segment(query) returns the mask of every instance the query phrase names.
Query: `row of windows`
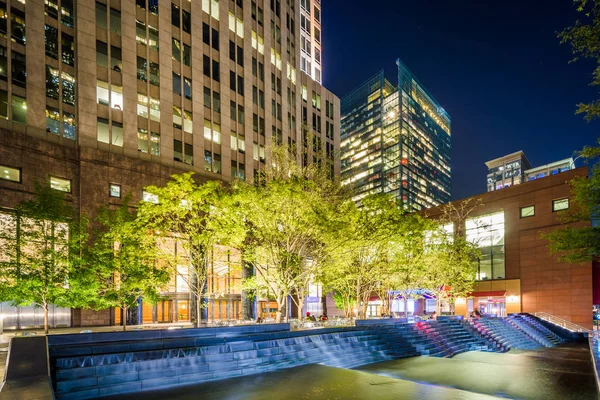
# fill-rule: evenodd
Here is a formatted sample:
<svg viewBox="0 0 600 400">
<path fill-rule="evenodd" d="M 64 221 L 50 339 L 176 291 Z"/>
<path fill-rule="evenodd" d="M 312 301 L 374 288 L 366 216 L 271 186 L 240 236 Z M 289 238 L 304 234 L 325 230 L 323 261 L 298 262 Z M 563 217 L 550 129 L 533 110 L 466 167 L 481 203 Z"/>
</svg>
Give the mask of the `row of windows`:
<svg viewBox="0 0 600 400">
<path fill-rule="evenodd" d="M 564 210 L 569 209 L 569 198 L 565 198 L 552 201 L 552 211 L 555 212 Z M 535 216 L 535 205 L 529 205 L 531 206 L 520 207 L 520 218 L 526 218 Z"/>
</svg>

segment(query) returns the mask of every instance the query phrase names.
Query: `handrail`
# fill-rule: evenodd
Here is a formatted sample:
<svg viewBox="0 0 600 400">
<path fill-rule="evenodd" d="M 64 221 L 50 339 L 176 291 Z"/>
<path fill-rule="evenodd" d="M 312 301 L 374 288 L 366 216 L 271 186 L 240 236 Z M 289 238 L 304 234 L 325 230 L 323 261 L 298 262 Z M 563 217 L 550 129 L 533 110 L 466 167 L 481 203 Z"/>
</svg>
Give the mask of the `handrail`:
<svg viewBox="0 0 600 400">
<path fill-rule="evenodd" d="M 559 326 L 572 332 L 590 332 L 591 330 L 583 327 L 572 322 L 545 312 L 535 312 L 534 315 L 539 318 Z"/>
</svg>

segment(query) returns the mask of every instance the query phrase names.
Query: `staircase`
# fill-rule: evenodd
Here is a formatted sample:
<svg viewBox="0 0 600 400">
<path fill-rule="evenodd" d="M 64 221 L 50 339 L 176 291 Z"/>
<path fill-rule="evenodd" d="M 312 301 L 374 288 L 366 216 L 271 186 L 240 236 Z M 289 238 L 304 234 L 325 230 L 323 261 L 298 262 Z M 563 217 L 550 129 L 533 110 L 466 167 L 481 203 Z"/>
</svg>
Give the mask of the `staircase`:
<svg viewBox="0 0 600 400">
<path fill-rule="evenodd" d="M 531 350 L 541 348 L 541 344 L 532 338 L 524 332 L 506 323 L 505 318 L 480 318 L 482 319 L 469 321 L 473 327 L 481 335 L 496 343 L 507 350 L 512 348 L 516 349 Z"/>
<path fill-rule="evenodd" d="M 526 314 L 513 314 L 508 317 L 507 321 L 511 322 L 511 321 L 535 339 L 539 341 L 547 347 L 553 347 L 566 341 L 540 323 L 537 319 Z"/>
<path fill-rule="evenodd" d="M 439 357 L 451 357 L 461 352 L 477 350 L 480 351 L 503 351 L 502 347 L 484 337 L 476 334 L 466 323 L 456 320 L 444 320 L 434 321 L 421 321 L 414 324 L 407 324 L 397 325 L 396 328 L 404 339 L 409 343 L 422 355 L 427 355 Z"/>
</svg>

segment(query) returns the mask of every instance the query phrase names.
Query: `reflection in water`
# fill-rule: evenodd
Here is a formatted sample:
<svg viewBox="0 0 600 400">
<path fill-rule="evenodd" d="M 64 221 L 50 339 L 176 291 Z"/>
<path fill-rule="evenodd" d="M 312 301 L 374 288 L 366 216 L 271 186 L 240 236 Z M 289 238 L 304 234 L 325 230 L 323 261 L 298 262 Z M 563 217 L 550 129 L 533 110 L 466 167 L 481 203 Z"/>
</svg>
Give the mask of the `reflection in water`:
<svg viewBox="0 0 600 400">
<path fill-rule="evenodd" d="M 534 351 L 513 351 L 506 353 L 469 352 L 450 358 L 416 357 L 373 364 L 362 367 L 358 370 L 350 370 L 314 365 L 305 366 L 256 375 L 170 389 L 147 392 L 142 395 L 144 400 L 252 399 L 422 399 L 459 400 L 503 398 L 538 399 L 588 399 L 597 398 L 595 381 L 589 352 L 585 345 L 563 345 L 559 347 Z M 142 396 L 138 393 L 111 397 L 115 400 L 129 400 L 138 399 Z"/>
</svg>

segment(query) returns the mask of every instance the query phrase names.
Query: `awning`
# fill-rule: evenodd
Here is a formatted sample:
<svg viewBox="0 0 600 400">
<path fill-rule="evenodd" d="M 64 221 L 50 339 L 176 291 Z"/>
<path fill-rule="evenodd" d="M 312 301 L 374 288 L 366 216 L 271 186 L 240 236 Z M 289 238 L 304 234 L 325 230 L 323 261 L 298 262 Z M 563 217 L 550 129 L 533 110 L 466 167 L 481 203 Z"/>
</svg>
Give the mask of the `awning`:
<svg viewBox="0 0 600 400">
<path fill-rule="evenodd" d="M 506 292 L 507 291 L 481 291 L 479 292 L 475 292 L 471 293 L 466 297 L 501 297 L 505 296 Z"/>
</svg>

